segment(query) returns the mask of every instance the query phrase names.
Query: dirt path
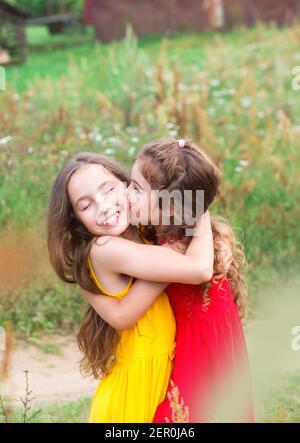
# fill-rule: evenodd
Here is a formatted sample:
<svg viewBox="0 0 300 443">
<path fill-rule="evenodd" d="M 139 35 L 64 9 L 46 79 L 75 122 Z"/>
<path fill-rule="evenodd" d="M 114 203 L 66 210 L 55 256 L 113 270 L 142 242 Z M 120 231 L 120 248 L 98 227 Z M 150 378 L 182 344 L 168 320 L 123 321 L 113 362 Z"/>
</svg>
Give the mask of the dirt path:
<svg viewBox="0 0 300 443">
<path fill-rule="evenodd" d="M 25 370 L 29 370 L 29 387 L 33 392 L 34 404 L 50 403 L 75 399 L 81 397 L 92 396 L 98 382 L 91 378 L 84 378 L 79 371 L 79 362 L 81 355 L 77 347 L 75 336 L 52 336 L 39 339 L 38 346 L 21 341 L 17 342 L 12 356 L 8 380 L 1 387 L 2 393 L 7 394 L 19 404 L 19 397 L 25 394 Z M 277 374 L 285 372 L 291 373 L 300 370 L 300 351 L 296 352 L 291 349 L 292 327 L 300 323 L 298 300 L 297 306 L 285 304 L 274 310 L 273 315 L 268 319 L 251 321 L 245 330 L 247 341 L 253 378 L 257 391 L 261 391 L 263 387 L 269 386 L 271 380 Z"/>
<path fill-rule="evenodd" d="M 79 371 L 79 362 L 81 355 L 77 347 L 75 338 L 63 336 L 65 337 L 45 337 L 40 341 L 38 346 L 21 341 L 17 343 L 12 355 L 8 379 L 1 388 L 2 393 L 10 396 L 16 405 L 20 405 L 19 401 L 19 397 L 25 395 L 25 370 L 29 370 L 29 387 L 33 394 L 34 399 L 32 404 L 52 403 L 58 401 L 65 401 L 75 399 L 84 396 L 92 395 L 97 385 L 97 381 L 90 378 L 84 378 Z M 55 342 L 54 354 L 49 352 L 49 348 Z"/>
</svg>

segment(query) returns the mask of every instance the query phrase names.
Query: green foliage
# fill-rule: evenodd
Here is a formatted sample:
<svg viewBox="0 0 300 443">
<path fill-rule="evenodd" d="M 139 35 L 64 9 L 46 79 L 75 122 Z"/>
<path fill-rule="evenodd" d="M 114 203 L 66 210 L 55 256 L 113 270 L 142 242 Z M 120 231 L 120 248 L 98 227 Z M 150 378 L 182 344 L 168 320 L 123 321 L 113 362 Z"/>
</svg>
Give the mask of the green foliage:
<svg viewBox="0 0 300 443">
<path fill-rule="evenodd" d="M 287 374 L 283 375 L 280 380 L 269 389 L 263 401 L 256 404 L 256 422 L 261 423 L 299 423 L 300 419 L 300 405 L 299 401 L 300 397 L 300 374 L 296 372 L 291 375 Z M 86 397 L 80 399 L 67 402 L 58 402 L 40 407 L 32 407 L 29 423 L 86 423 L 88 420 L 91 398 Z M 24 421 L 24 412 L 21 408 L 15 407 L 8 416 L 9 423 L 19 423 Z M 9 400 L 3 402 L 2 409 L 0 404 L 0 422 L 6 422 L 5 417 L 5 406 Z"/>
<path fill-rule="evenodd" d="M 72 333 L 76 332 L 81 318 L 86 306 L 86 303 L 78 287 L 66 285 L 57 281 L 56 277 L 49 275 L 48 279 L 37 279 L 36 277 L 32 283 L 26 287 L 15 288 L 11 291 L 2 289 L 0 309 L 0 325 L 4 324 L 9 321 L 19 335 L 30 337 L 41 334 L 48 334 L 57 331 L 63 331 Z M 45 352 L 58 352 L 60 350 L 51 346 L 47 348 L 44 348 Z"/>
<path fill-rule="evenodd" d="M 80 398 L 82 399 L 70 401 L 65 403 L 61 402 L 53 403 L 55 404 L 44 405 L 40 408 L 36 407 L 32 407 L 32 414 L 29 423 L 87 423 L 88 421 L 89 412 L 91 399 L 89 398 Z M 14 408 L 9 417 L 9 423 L 19 423 L 23 422 L 23 411 L 18 408 Z M 4 416 L 1 417 L 1 408 L 0 410 L 0 423 L 5 422 Z"/>
<path fill-rule="evenodd" d="M 260 421 L 271 423 L 277 422 L 278 423 L 300 423 L 300 375 L 299 371 L 292 374 L 288 373 L 282 376 L 279 382 L 274 383 L 260 409 L 262 414 Z"/>
<path fill-rule="evenodd" d="M 1 23 L 0 32 L 0 48 L 7 50 L 11 57 L 18 53 L 18 47 L 16 34 L 15 29 L 12 23 L 8 21 L 7 22 Z"/>
<path fill-rule="evenodd" d="M 43 51 L 48 50 L 48 51 L 59 48 L 70 47 L 72 51 L 78 49 L 77 45 L 89 44 L 94 41 L 94 28 L 86 26 L 79 31 L 78 26 L 71 26 L 66 28 L 62 34 L 50 34 L 49 30 L 46 26 L 40 25 L 26 26 L 27 40 L 30 52 L 36 55 L 36 51 Z"/>
<path fill-rule="evenodd" d="M 9 0 L 10 3 L 16 6 L 24 9 L 30 13 L 31 18 L 46 16 L 47 14 L 47 1 L 33 0 Z M 81 12 L 83 7 L 83 0 L 64 0 L 65 8 L 67 12 Z M 61 0 L 51 0 L 53 10 L 53 14 L 58 14 L 60 11 L 59 7 L 60 7 Z"/>
<path fill-rule="evenodd" d="M 287 265 L 299 261 L 300 232 L 298 228 L 300 198 L 298 190 L 300 186 L 299 124 L 300 120 L 299 93 L 291 88 L 291 67 L 299 63 L 299 23 L 290 28 L 280 30 L 274 27 L 259 26 L 222 35 L 205 34 L 181 35 L 161 40 L 154 38 L 137 40 L 129 30 L 125 40 L 108 45 L 94 44 L 43 53 L 32 53 L 24 66 L 7 68 L 8 90 L 1 93 L 0 118 L 0 226 L 11 226 L 21 231 L 25 225 L 35 227 L 44 225 L 48 197 L 53 178 L 65 161 L 76 152 L 89 150 L 103 153 L 114 158 L 128 169 L 144 142 L 163 136 L 192 138 L 203 146 L 223 171 L 222 196 L 213 206 L 212 211 L 226 216 L 237 230 L 245 245 L 252 275 L 261 268 L 281 267 L 283 262 Z M 23 290 L 19 300 L 16 292 L 5 297 L 0 319 L 10 317 L 18 330 L 29 335 L 39 330 L 67 329 L 78 323 L 82 310 L 82 298 L 77 288 L 57 283 L 54 276 L 43 279 L 37 274 L 38 283 L 34 282 Z"/>
<path fill-rule="evenodd" d="M 23 407 L 17 411 L 18 418 L 17 422 L 27 423 L 32 422 L 40 414 L 41 410 L 36 408 L 32 412 L 32 400 L 33 402 L 32 392 L 29 387 L 29 381 L 28 370 L 25 370 L 25 395 L 20 397 L 20 401 Z M 9 399 L 4 399 L 0 394 L 0 423 L 8 423 L 15 422 L 13 415 L 16 415 L 9 404 Z"/>
</svg>

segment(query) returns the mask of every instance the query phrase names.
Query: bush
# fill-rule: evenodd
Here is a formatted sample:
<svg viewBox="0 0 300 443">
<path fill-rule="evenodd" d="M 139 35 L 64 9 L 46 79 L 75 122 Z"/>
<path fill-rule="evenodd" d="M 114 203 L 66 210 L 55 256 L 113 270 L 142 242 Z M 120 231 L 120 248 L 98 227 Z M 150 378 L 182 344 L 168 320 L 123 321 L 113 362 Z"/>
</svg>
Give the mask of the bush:
<svg viewBox="0 0 300 443">
<path fill-rule="evenodd" d="M 47 14 L 47 2 L 38 0 L 10 0 L 10 3 L 25 9 L 30 13 L 31 18 L 46 16 Z M 68 12 L 74 12 L 81 13 L 83 6 L 83 0 L 64 0 L 65 10 Z M 60 0 L 52 0 L 53 14 L 58 14 L 60 10 L 60 6 L 61 2 Z"/>
<path fill-rule="evenodd" d="M 3 49 L 7 51 L 12 57 L 16 55 L 18 55 L 18 45 L 16 32 L 14 27 L 11 22 L 7 21 L 8 22 L 1 23 L 0 30 L 0 49 Z"/>
<path fill-rule="evenodd" d="M 300 200 L 300 177 L 299 124 L 300 120 L 299 95 L 291 87 L 291 69 L 299 58 L 299 23 L 292 28 L 281 30 L 261 26 L 220 36 L 190 35 L 174 37 L 168 40 L 138 40 L 129 32 L 125 41 L 107 45 L 89 45 L 68 51 L 49 52 L 32 58 L 30 64 L 11 71 L 11 77 L 18 80 L 14 91 L 12 79 L 9 90 L 1 92 L 0 148 L 0 222 L 1 230 L 8 226 L 21 233 L 25 226 L 38 230 L 44 225 L 47 202 L 53 178 L 68 157 L 79 151 L 97 151 L 114 158 L 128 169 L 143 143 L 162 136 L 191 138 L 200 143 L 223 171 L 222 195 L 211 210 L 227 217 L 242 237 L 251 271 L 294 263 L 300 258 L 300 232 L 298 227 Z M 20 299 L 8 309 L 19 329 L 29 333 L 43 327 L 51 328 L 68 327 L 78 321 L 78 309 L 82 308 L 80 295 L 75 288 L 56 284 L 54 274 L 51 280 L 49 275 L 40 287 L 33 282 L 29 288 L 23 291 L 24 301 Z M 31 317 L 25 300 L 36 305 L 35 311 L 41 313 Z M 65 323 L 61 321 L 67 305 L 69 310 Z M 39 78 L 30 73 L 39 70 L 45 72 Z M 30 82 L 24 83 L 24 74 L 30 77 Z"/>
</svg>

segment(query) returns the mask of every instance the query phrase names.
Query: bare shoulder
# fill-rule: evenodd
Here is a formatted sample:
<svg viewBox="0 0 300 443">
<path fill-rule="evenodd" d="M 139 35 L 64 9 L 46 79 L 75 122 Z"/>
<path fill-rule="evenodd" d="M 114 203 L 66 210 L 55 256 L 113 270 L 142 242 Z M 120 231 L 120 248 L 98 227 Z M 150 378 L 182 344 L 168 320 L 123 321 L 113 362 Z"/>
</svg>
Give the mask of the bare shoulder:
<svg viewBox="0 0 300 443">
<path fill-rule="evenodd" d="M 100 237 L 93 244 L 90 251 L 90 255 L 92 263 L 96 262 L 108 268 L 113 269 L 118 269 L 120 262 L 134 258 L 136 254 L 144 253 L 149 248 L 155 247 L 147 245 L 138 243 L 132 240 L 126 239 L 121 237 L 105 236 Z"/>
<path fill-rule="evenodd" d="M 106 236 L 101 236 L 96 238 L 93 244 L 93 246 L 97 247 L 98 246 L 103 246 L 107 244 L 108 242 L 114 240 L 112 239 L 116 239 L 116 237 L 105 235 Z"/>
<path fill-rule="evenodd" d="M 100 236 L 102 237 L 97 237 L 97 238 L 93 243 L 90 250 L 90 256 L 93 262 L 95 260 L 104 262 L 107 258 L 107 254 L 110 253 L 110 254 L 117 248 L 119 244 L 120 238 L 111 236 Z"/>
</svg>

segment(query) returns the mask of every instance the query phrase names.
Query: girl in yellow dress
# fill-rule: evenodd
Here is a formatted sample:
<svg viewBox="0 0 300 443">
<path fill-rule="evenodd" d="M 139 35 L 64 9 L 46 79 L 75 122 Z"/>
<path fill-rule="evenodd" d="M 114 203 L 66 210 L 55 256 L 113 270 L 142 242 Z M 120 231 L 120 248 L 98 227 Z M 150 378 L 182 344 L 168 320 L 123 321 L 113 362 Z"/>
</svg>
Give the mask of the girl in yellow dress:
<svg viewBox="0 0 300 443">
<path fill-rule="evenodd" d="M 101 379 L 93 398 L 90 414 L 90 422 L 152 422 L 157 406 L 165 397 L 169 381 L 175 349 L 175 320 L 166 294 L 160 290 L 169 282 L 198 284 L 210 280 L 213 269 L 213 246 L 209 215 L 203 216 L 203 224 L 198 226 L 199 235 L 195 235 L 185 255 L 159 246 L 145 245 L 128 219 L 127 176 L 118 166 L 100 155 L 92 153 L 83 153 L 66 163 L 56 178 L 51 193 L 48 211 L 48 246 L 50 262 L 60 278 L 67 283 L 77 283 L 83 288 L 90 305 L 83 319 L 78 336 L 79 346 L 84 355 L 81 365 L 82 371 Z"/>
</svg>

